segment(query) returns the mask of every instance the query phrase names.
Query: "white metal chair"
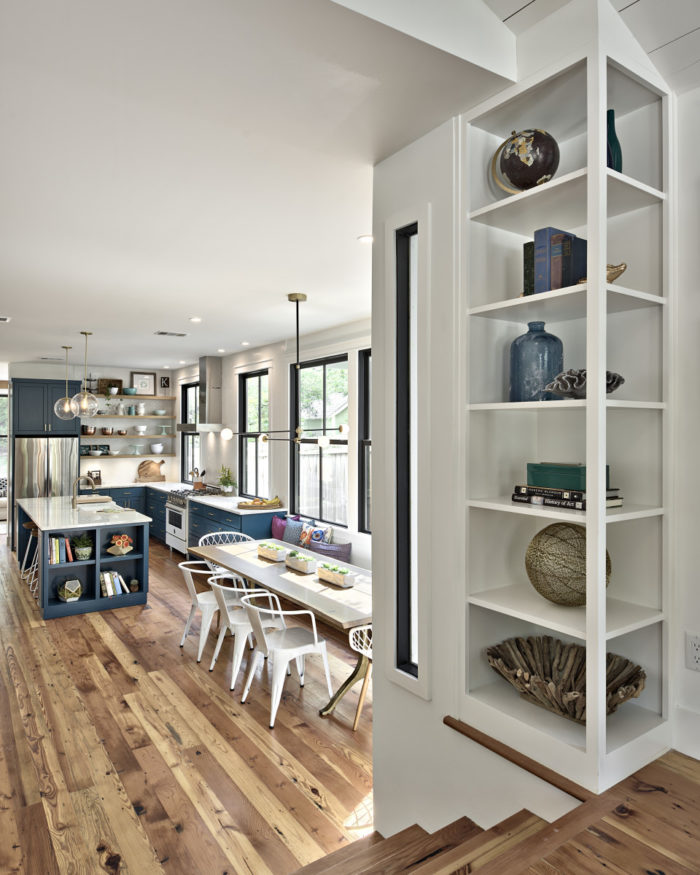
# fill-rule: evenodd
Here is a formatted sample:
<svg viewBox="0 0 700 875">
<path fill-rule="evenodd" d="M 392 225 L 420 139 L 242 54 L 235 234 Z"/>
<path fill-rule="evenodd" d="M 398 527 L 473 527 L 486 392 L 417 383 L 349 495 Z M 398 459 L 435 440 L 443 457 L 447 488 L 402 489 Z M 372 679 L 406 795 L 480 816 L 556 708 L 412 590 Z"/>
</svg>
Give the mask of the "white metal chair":
<svg viewBox="0 0 700 875">
<path fill-rule="evenodd" d="M 239 672 L 247 639 L 252 639 L 253 630 L 245 608 L 240 603 L 239 599 L 246 595 L 268 595 L 267 590 L 261 589 L 252 590 L 222 585 L 221 580 L 230 580 L 229 575 L 209 577 L 208 581 L 215 595 L 220 615 L 223 619 L 209 671 L 212 671 L 219 655 L 226 633 L 229 629 L 234 638 L 233 658 L 230 689 L 233 690 Z M 283 621 L 273 620 L 265 623 L 265 627 L 271 630 L 283 628 Z"/>
<path fill-rule="evenodd" d="M 355 718 L 353 726 L 353 732 L 357 729 L 372 671 L 372 624 L 352 628 L 349 633 L 349 644 L 352 649 L 368 659 L 369 661 L 367 665 L 360 694 Z"/>
<path fill-rule="evenodd" d="M 215 593 L 211 588 L 199 593 L 195 587 L 193 575 L 202 575 L 198 581 L 208 584 L 208 580 L 211 576 L 211 572 L 206 562 L 197 560 L 183 562 L 178 565 L 182 572 L 192 604 L 180 644 L 183 647 L 193 619 L 198 609 L 202 614 L 197 660 L 200 663 L 202 654 L 211 626 L 215 614 L 220 610 Z M 239 603 L 239 599 L 232 597 Z"/>
<path fill-rule="evenodd" d="M 271 592 L 264 595 L 244 595 L 241 600 L 246 610 L 255 636 L 256 646 L 249 663 L 249 667 L 241 702 L 246 700 L 253 678 L 260 657 L 269 657 L 272 664 L 272 678 L 270 728 L 273 728 L 289 663 L 295 659 L 300 686 L 304 686 L 304 662 L 306 654 L 320 654 L 323 660 L 329 696 L 333 696 L 325 640 L 318 637 L 315 616 L 310 610 L 282 611 L 278 597 Z M 286 627 L 286 617 L 308 616 L 311 621 L 311 630 L 304 627 Z M 266 631 L 267 621 L 279 619 L 283 628 L 273 631 Z M 258 603 L 267 601 L 267 607 L 260 607 Z"/>
<path fill-rule="evenodd" d="M 216 546 L 241 543 L 255 540 L 251 536 L 235 531 L 211 532 L 200 537 L 198 544 L 200 546 Z M 218 576 L 226 576 L 239 582 L 242 586 L 247 587 L 247 582 L 244 578 L 207 560 L 204 560 L 210 569 L 211 574 Z"/>
<path fill-rule="evenodd" d="M 32 522 L 26 522 L 22 525 L 28 532 L 27 544 L 20 572 L 20 577 L 26 581 L 31 593 L 36 597 L 38 591 L 39 575 L 39 531 L 37 526 Z M 27 563 L 33 540 L 35 543 L 33 557 L 28 567 Z"/>
</svg>

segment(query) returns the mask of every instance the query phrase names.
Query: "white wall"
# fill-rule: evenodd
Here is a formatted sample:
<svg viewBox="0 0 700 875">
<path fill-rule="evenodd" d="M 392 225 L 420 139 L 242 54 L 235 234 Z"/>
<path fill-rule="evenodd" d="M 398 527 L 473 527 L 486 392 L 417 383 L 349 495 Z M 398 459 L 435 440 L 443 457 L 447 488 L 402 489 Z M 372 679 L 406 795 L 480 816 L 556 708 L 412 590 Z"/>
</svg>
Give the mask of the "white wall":
<svg viewBox="0 0 700 875">
<path fill-rule="evenodd" d="M 678 707 L 684 710 L 677 718 L 675 746 L 700 759 L 700 673 L 685 669 L 684 652 L 684 631 L 700 636 L 700 604 L 698 576 L 700 565 L 700 540 L 698 536 L 700 476 L 698 461 L 698 435 L 700 431 L 700 397 L 693 380 L 700 369 L 700 295 L 697 290 L 700 273 L 700 249 L 697 242 L 700 236 L 700 167 L 697 161 L 695 145 L 700 134 L 700 89 L 679 96 L 677 106 L 678 130 L 678 186 L 677 285 L 678 291 L 676 337 L 676 427 L 675 578 L 676 600 L 675 621 L 676 638 L 673 648 L 677 678 L 675 686 Z"/>
<path fill-rule="evenodd" d="M 364 567 L 372 567 L 371 536 L 357 532 L 358 509 L 357 505 L 358 371 L 358 351 L 371 347 L 370 321 L 361 320 L 318 333 L 300 336 L 300 357 L 302 361 L 344 353 L 348 353 L 350 405 L 349 416 L 349 504 L 347 529 L 337 527 L 337 539 L 353 543 L 351 562 Z M 296 359 L 295 339 L 291 338 L 284 342 L 247 350 L 222 358 L 222 417 L 224 425 L 238 432 L 238 381 L 241 374 L 267 368 L 269 375 L 270 429 L 287 429 L 289 424 L 289 384 L 290 366 Z M 216 484 L 218 472 L 222 464 L 231 468 L 238 482 L 238 449 L 237 436 L 227 442 L 217 433 L 202 434 L 202 466 L 207 472 L 205 481 Z M 270 475 L 271 496 L 277 494 L 286 506 L 289 499 L 289 443 L 270 441 L 269 445 L 271 466 Z M 196 379 L 197 366 L 175 372 L 175 382 L 178 386 Z M 293 326 L 294 312 L 290 304 L 290 322 Z M 303 329 L 303 303 L 300 309 L 300 322 Z"/>
<path fill-rule="evenodd" d="M 459 383 L 453 324 L 462 315 L 456 301 L 456 278 L 453 274 L 455 153 L 453 147 L 454 128 L 452 120 L 380 164 L 375 170 L 373 296 L 374 438 L 375 476 L 373 512 L 374 560 L 374 771 L 375 827 L 386 836 L 416 821 L 431 831 L 465 814 L 485 827 L 524 807 L 552 820 L 576 804 L 569 797 L 442 725 L 443 716 L 457 713 L 458 668 L 456 657 L 460 612 L 453 607 L 462 602 L 455 545 L 464 539 L 453 504 L 457 490 L 449 488 L 455 477 Z M 427 466 L 437 497 L 430 527 L 422 532 L 420 549 L 430 549 L 433 574 L 418 581 L 430 606 L 431 649 L 420 657 L 431 662 L 431 699 L 426 701 L 394 682 L 392 645 L 394 618 L 391 584 L 394 574 L 393 487 L 392 392 L 394 365 L 387 351 L 393 348 L 394 327 L 384 302 L 390 278 L 385 261 L 384 236 L 394 217 L 401 216 L 406 224 L 427 212 L 432 216 L 429 276 L 431 372 L 426 404 L 418 415 L 433 424 L 431 455 L 419 458 L 421 468 Z M 419 296 L 429 292 L 419 287 Z"/>
</svg>

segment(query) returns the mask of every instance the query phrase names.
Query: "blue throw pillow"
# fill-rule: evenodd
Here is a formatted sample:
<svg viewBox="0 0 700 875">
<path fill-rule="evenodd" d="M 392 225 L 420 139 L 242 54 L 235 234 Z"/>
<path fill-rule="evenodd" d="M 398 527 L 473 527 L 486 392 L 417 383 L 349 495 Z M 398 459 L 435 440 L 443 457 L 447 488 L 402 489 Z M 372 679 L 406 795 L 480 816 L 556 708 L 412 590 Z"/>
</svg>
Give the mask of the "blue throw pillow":
<svg viewBox="0 0 700 875">
<path fill-rule="evenodd" d="M 294 545 L 298 545 L 304 523 L 300 520 L 298 521 L 288 518 L 286 527 L 282 539 L 284 541 Z"/>
</svg>

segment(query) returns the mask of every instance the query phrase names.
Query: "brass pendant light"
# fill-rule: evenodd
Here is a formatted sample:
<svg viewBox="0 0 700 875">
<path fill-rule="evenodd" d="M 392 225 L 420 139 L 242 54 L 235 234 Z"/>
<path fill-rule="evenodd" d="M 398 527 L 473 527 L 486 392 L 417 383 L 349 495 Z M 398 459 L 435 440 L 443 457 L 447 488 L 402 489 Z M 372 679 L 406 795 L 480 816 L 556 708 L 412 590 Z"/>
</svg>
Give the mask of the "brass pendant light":
<svg viewBox="0 0 700 875">
<path fill-rule="evenodd" d="M 81 391 L 71 398 L 71 405 L 74 415 L 83 418 L 95 416 L 99 405 L 99 401 L 93 394 L 88 391 L 87 370 L 87 356 L 88 338 L 93 332 L 81 331 L 80 333 L 85 336 L 85 368 L 83 385 Z"/>
<path fill-rule="evenodd" d="M 64 344 L 65 356 L 65 395 L 56 401 L 54 407 L 54 413 L 59 419 L 68 420 L 75 418 L 75 413 L 72 407 L 72 399 L 68 395 L 68 351 L 73 348 Z"/>
</svg>

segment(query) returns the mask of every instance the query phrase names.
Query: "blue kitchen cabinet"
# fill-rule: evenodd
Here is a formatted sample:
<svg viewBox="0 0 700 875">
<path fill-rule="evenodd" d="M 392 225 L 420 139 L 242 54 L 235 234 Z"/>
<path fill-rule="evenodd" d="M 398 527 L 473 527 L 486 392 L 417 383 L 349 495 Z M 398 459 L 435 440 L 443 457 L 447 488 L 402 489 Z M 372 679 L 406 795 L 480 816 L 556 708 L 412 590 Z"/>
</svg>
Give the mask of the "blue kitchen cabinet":
<svg viewBox="0 0 700 875">
<path fill-rule="evenodd" d="M 188 546 L 197 546 L 201 536 L 212 532 L 231 531 L 241 532 L 255 539 L 268 538 L 271 534 L 271 521 L 276 512 L 248 514 L 230 512 L 190 500 L 188 514 Z"/>
<path fill-rule="evenodd" d="M 165 506 L 167 498 L 167 492 L 150 487 L 145 487 L 145 514 L 151 517 L 152 521 L 150 531 L 151 536 L 165 542 L 165 537 L 166 515 Z"/>
<path fill-rule="evenodd" d="M 80 434 L 80 417 L 62 421 L 55 415 L 53 410 L 55 402 L 65 396 L 65 380 L 46 380 L 12 379 L 12 412 L 13 434 L 17 436 L 34 436 L 38 435 L 69 436 Z M 81 385 L 79 381 L 68 381 L 68 398 L 79 392 Z"/>
</svg>

